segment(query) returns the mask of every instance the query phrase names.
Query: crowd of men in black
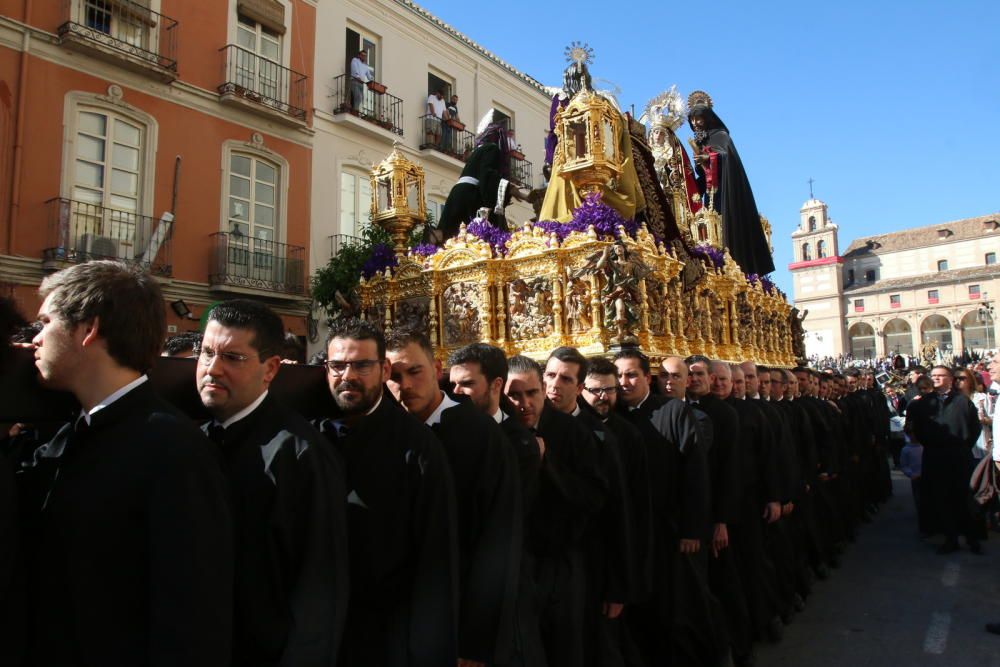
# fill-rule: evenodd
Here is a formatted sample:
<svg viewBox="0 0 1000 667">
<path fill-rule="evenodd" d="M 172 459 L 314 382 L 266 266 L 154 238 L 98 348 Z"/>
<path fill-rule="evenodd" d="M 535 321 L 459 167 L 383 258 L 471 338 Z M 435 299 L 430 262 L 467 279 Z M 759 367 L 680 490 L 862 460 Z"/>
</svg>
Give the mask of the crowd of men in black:
<svg viewBox="0 0 1000 667">
<path fill-rule="evenodd" d="M 481 343 L 451 353 L 446 386 L 434 351 L 424 334 L 395 330 L 388 335 L 360 319 L 332 322 L 325 361 L 331 412 L 311 422 L 269 390 L 280 369 L 281 319 L 258 301 L 236 300 L 216 306 L 208 317 L 192 380 L 212 419 L 200 427 L 155 392 L 145 374 L 160 353 L 165 329 L 162 295 L 154 278 L 115 262 L 90 262 L 50 275 L 42 284 L 41 330 L 31 343 L 42 383 L 75 395 L 80 415 L 37 450 L 0 471 L 0 664 L 42 666 L 262 666 L 429 667 L 514 665 L 562 667 L 750 664 L 755 641 L 775 641 L 865 522 L 890 492 L 886 452 L 888 424 L 884 398 L 864 371 L 827 374 L 721 363 L 701 357 L 667 358 L 655 380 L 648 360 L 638 349 L 623 349 L 613 359 L 587 358 L 571 347 L 556 348 L 543 364 Z"/>
</svg>

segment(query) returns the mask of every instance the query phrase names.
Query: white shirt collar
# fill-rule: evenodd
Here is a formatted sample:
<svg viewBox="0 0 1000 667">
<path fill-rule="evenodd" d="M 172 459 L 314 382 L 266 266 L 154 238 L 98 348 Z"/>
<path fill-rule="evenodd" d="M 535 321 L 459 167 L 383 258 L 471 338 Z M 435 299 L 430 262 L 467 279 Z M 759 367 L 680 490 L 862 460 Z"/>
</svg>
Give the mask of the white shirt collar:
<svg viewBox="0 0 1000 667">
<path fill-rule="evenodd" d="M 441 392 L 442 396 L 442 401 L 432 414 L 424 421 L 427 426 L 433 426 L 440 423 L 442 417 L 442 413 L 449 408 L 458 405 L 458 403 L 449 397 L 445 392 Z"/>
<path fill-rule="evenodd" d="M 643 399 L 639 401 L 636 405 L 629 408 L 629 411 L 636 410 L 640 408 L 649 397 L 651 393 L 651 390 L 647 390 L 647 392 Z"/>
<path fill-rule="evenodd" d="M 268 390 L 266 390 L 252 403 L 245 408 L 241 410 L 221 424 L 222 428 L 228 428 L 233 424 L 241 420 L 246 417 L 259 407 L 260 405 L 268 395 Z M 219 423 L 217 419 L 215 423 Z"/>
<path fill-rule="evenodd" d="M 581 407 L 577 404 L 571 414 L 573 417 L 577 417 L 581 412 Z"/>
<path fill-rule="evenodd" d="M 144 374 L 120 388 L 102 400 L 89 411 L 81 410 L 81 415 L 85 420 L 88 425 L 91 425 L 92 416 L 99 411 L 107 407 L 147 381 L 149 377 Z"/>
<path fill-rule="evenodd" d="M 507 419 L 507 415 L 498 407 L 496 411 L 491 417 L 499 424 Z"/>
</svg>

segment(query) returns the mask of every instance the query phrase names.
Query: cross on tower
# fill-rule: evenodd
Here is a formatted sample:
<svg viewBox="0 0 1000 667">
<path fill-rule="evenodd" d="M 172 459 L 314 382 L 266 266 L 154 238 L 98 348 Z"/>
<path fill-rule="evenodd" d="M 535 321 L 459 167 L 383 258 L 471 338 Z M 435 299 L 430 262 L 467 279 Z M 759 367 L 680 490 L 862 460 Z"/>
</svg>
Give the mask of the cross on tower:
<svg viewBox="0 0 1000 667">
<path fill-rule="evenodd" d="M 814 199 L 813 192 L 813 183 L 815 182 L 813 178 L 811 176 L 808 180 L 809 185 L 810 189 L 810 199 Z"/>
</svg>

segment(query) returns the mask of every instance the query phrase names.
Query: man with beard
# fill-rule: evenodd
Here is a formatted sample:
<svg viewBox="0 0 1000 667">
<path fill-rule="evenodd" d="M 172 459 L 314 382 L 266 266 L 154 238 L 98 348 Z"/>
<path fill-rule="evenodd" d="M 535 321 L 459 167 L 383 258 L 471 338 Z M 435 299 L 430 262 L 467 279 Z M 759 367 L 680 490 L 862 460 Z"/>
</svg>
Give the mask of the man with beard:
<svg viewBox="0 0 1000 667">
<path fill-rule="evenodd" d="M 508 376 L 507 360 L 502 349 L 483 343 L 473 343 L 453 352 L 448 359 L 450 381 L 454 394 L 465 396 L 478 409 L 495 420 L 504 432 L 518 460 L 524 518 L 524 524 L 528 521 L 536 498 L 541 457 L 537 438 L 515 415 L 517 410 L 503 392 Z M 535 604 L 535 584 L 523 562 L 528 557 L 523 538 L 520 566 L 518 570 L 518 584 L 514 615 L 515 632 L 519 640 L 509 661 L 498 665 L 536 666 L 546 664 Z"/>
<path fill-rule="evenodd" d="M 694 91 L 689 97 L 689 124 L 693 132 L 698 186 L 702 196 L 702 202 L 719 213 L 722 219 L 723 243 L 744 272 L 763 275 L 774 271 L 774 264 L 747 175 L 726 126 L 714 112 L 710 96 L 702 91 Z"/>
<path fill-rule="evenodd" d="M 382 332 L 366 321 L 347 318 L 333 321 L 328 338 L 328 383 L 339 413 L 322 422 L 322 430 L 340 452 L 346 464 L 351 590 L 340 664 L 373 667 L 435 667 L 457 663 L 455 639 L 458 597 L 456 511 L 451 474 L 443 447 L 430 429 L 409 416 L 382 387 L 391 372 Z"/>
<path fill-rule="evenodd" d="M 653 592 L 646 604 L 637 606 L 630 622 L 649 664 L 718 665 L 729 661 L 729 644 L 718 603 L 708 590 L 701 544 L 710 529 L 710 489 L 706 456 L 695 417 L 683 401 L 652 393 L 649 359 L 639 351 L 631 348 L 616 353 L 614 362 L 618 372 L 619 392 L 617 411 L 642 432 L 652 484 L 654 577 Z"/>
<path fill-rule="evenodd" d="M 239 665 L 335 665 L 346 612 L 349 580 L 343 467 L 324 439 L 304 418 L 287 409 L 268 390 L 281 365 L 278 353 L 285 337 L 281 319 L 262 303 L 239 298 L 216 306 L 210 312 L 202 341 L 197 348 L 196 381 L 202 403 L 215 418 L 203 428 L 218 448 L 230 486 L 236 550 L 233 662 Z"/>
<path fill-rule="evenodd" d="M 543 371 L 543 379 L 549 404 L 556 410 L 575 417 L 594 435 L 600 468 L 608 484 L 606 501 L 601 511 L 590 524 L 584 540 L 588 582 L 587 591 L 587 605 L 584 621 L 588 640 L 587 661 L 592 664 L 622 664 L 621 649 L 618 641 L 619 619 L 626 603 L 639 599 L 639 585 L 635 577 L 639 574 L 635 544 L 636 537 L 630 498 L 626 492 L 628 481 L 625 476 L 622 446 L 616 437 L 580 397 L 589 363 L 574 347 L 559 347 L 550 354 Z"/>
<path fill-rule="evenodd" d="M 538 435 L 542 458 L 537 499 L 526 530 L 526 550 L 529 556 L 524 563 L 536 584 L 539 621 L 548 665 L 552 667 L 581 667 L 585 661 L 584 613 L 587 594 L 587 581 L 584 556 L 584 539 L 592 522 L 596 520 L 607 498 L 607 480 L 602 476 L 597 446 L 593 436 L 583 423 L 556 409 L 546 402 L 542 371 L 537 363 L 524 356 L 511 357 L 505 392 L 515 407 L 522 423 Z"/>
<path fill-rule="evenodd" d="M 981 426 L 976 408 L 969 399 L 952 387 L 953 374 L 950 368 L 941 365 L 932 367 L 930 375 L 935 391 L 910 404 L 908 418 L 914 437 L 924 448 L 922 467 L 923 492 L 933 521 L 932 528 L 945 534 L 945 541 L 938 551 L 943 555 L 959 550 L 958 535 L 964 533 L 970 552 L 981 554 L 981 547 L 968 506 L 969 480 L 973 467 L 972 448 L 979 436 Z"/>
<path fill-rule="evenodd" d="M 431 428 L 443 445 L 451 468 L 457 504 L 459 559 L 458 651 L 460 662 L 470 666 L 510 662 L 514 647 L 513 623 L 518 570 L 523 538 L 523 517 L 516 457 L 498 424 L 469 402 L 458 402 L 439 389 L 438 377 L 442 369 L 425 334 L 396 328 L 386 338 L 386 349 L 392 372 L 386 385 L 406 411 Z"/>
<path fill-rule="evenodd" d="M 763 410 L 754 402 L 746 400 L 747 386 L 742 365 L 734 365 L 729 369 L 731 382 L 717 376 L 717 386 L 713 384 L 713 393 L 735 409 L 740 419 L 742 456 L 743 499 L 739 503 L 741 517 L 731 531 L 746 596 L 754 637 L 778 641 L 784 636 L 780 613 L 787 610 L 778 591 L 777 574 L 765 548 L 764 527 L 778 521 L 781 516 L 779 465 L 772 429 Z M 757 390 L 756 375 L 754 370 L 753 390 Z"/>
<path fill-rule="evenodd" d="M 82 408 L 75 420 L 35 453 L 34 466 L 22 472 L 30 540 L 24 561 L 29 564 L 27 589 L 34 627 L 29 636 L 28 664 L 40 667 L 75 665 L 219 666 L 231 664 L 233 531 L 224 478 L 210 444 L 198 428 L 154 392 L 145 373 L 159 356 L 166 329 L 163 297 L 156 278 L 115 261 L 92 261 L 52 274 L 43 280 L 39 293 L 45 298 L 37 316 L 44 327 L 33 340 L 36 363 L 44 386 L 72 393 Z"/>
<path fill-rule="evenodd" d="M 726 398 L 731 387 L 728 363 L 709 360 L 701 355 L 687 358 L 689 374 L 687 397 L 689 405 L 704 412 L 712 423 L 712 442 L 708 453 L 712 496 L 712 547 L 708 562 L 709 586 L 721 603 L 726 617 L 735 663 L 740 664 L 752 663 L 752 637 L 749 613 L 737 556 L 730 543 L 729 528 L 739 522 L 739 503 L 744 500 L 742 431 L 737 412 L 718 395 L 724 392 L 717 385 L 723 378 Z"/>
</svg>

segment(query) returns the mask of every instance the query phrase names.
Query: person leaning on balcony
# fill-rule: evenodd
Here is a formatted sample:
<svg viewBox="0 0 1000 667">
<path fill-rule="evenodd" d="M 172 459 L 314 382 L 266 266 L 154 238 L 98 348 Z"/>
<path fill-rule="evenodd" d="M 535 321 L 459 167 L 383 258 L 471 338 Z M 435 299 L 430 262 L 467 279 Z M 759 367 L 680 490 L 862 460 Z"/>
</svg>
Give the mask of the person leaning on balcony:
<svg viewBox="0 0 1000 667">
<path fill-rule="evenodd" d="M 364 87 L 366 83 L 374 80 L 374 69 L 367 64 L 367 52 L 362 50 L 351 60 L 351 74 L 350 87 L 351 105 L 354 112 L 360 112 L 362 103 L 364 98 Z"/>
<path fill-rule="evenodd" d="M 426 106 L 427 106 L 424 127 L 426 139 L 425 143 L 436 145 L 440 143 L 441 138 L 442 126 L 445 120 L 449 118 L 443 91 L 439 89 L 428 95 Z"/>
</svg>

